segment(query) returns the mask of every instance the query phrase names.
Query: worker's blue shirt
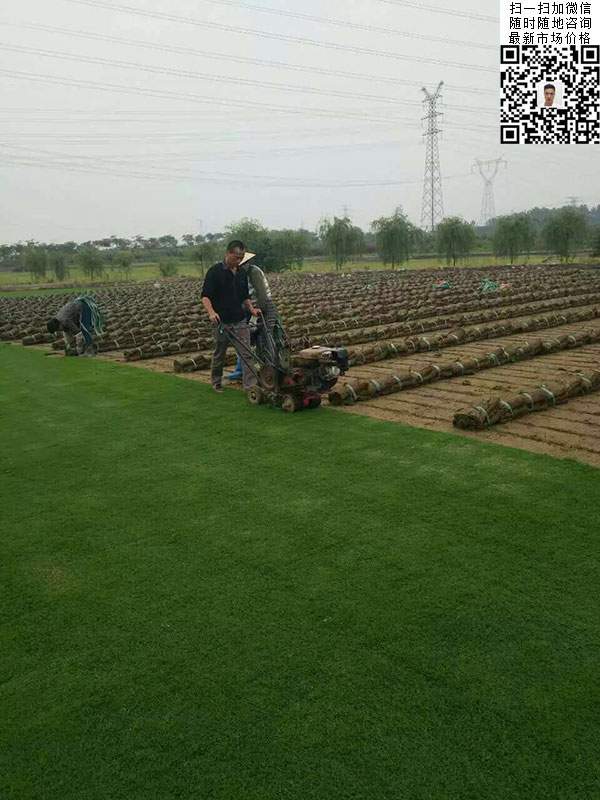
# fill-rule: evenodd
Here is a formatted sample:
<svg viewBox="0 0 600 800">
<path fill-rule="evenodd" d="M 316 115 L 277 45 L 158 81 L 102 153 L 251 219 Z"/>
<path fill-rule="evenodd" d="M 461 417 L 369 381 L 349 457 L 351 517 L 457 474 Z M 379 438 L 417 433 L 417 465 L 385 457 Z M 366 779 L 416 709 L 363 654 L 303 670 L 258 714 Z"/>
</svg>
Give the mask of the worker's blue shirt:
<svg viewBox="0 0 600 800">
<path fill-rule="evenodd" d="M 224 324 L 231 324 L 242 321 L 246 315 L 243 306 L 244 301 L 249 299 L 249 291 L 247 275 L 245 270 L 239 269 L 235 272 L 229 269 L 222 261 L 211 267 L 206 274 L 201 297 L 208 297 L 211 301 L 214 309 Z"/>
</svg>

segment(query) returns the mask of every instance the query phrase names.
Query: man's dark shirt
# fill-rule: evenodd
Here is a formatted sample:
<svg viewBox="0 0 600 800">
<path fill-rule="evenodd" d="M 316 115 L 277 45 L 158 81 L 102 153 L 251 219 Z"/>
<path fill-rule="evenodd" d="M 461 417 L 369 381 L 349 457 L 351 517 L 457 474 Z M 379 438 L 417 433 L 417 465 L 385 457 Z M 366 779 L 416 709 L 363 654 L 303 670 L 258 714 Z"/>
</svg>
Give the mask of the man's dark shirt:
<svg viewBox="0 0 600 800">
<path fill-rule="evenodd" d="M 201 295 L 210 299 L 215 310 L 224 324 L 231 324 L 242 321 L 246 315 L 242 303 L 249 298 L 249 291 L 247 275 L 245 270 L 239 268 L 236 273 L 227 268 L 223 262 L 219 262 L 211 267 L 206 274 Z"/>
</svg>

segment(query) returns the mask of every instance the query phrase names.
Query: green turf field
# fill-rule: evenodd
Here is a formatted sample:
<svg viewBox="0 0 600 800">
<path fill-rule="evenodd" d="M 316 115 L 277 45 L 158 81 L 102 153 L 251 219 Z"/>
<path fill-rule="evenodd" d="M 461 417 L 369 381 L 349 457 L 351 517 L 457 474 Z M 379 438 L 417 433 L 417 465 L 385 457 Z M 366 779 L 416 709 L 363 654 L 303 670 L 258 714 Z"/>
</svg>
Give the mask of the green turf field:
<svg viewBox="0 0 600 800">
<path fill-rule="evenodd" d="M 452 800 L 569 800 L 600 797 L 600 587 L 598 525 L 600 473 L 590 467 L 325 410 L 293 415 L 251 406 L 232 389 L 220 397 L 196 382 L 87 359 L 64 359 L 0 344 L 2 552 L 0 556 L 0 797 L 4 800 Z"/>
</svg>

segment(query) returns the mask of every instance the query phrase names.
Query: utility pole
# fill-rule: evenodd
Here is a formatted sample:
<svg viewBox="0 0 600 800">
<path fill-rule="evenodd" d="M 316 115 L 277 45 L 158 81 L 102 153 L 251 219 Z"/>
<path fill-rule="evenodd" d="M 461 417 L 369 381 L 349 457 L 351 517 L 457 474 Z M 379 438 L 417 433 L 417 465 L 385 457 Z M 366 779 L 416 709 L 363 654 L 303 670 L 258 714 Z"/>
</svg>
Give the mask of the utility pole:
<svg viewBox="0 0 600 800">
<path fill-rule="evenodd" d="M 484 183 L 484 187 L 482 199 L 480 221 L 481 226 L 485 226 L 489 221 L 495 217 L 495 206 L 493 186 L 493 182 L 498 172 L 500 165 L 507 166 L 507 162 L 501 157 L 500 158 L 491 160 L 483 161 L 476 159 L 472 167 L 472 172 L 477 168 Z"/>
<path fill-rule="evenodd" d="M 441 96 L 443 81 L 439 82 L 436 91 L 432 94 L 424 86 L 421 90 L 425 93 L 426 115 L 422 118 L 426 125 L 424 136 L 426 137 L 426 155 L 422 206 L 421 225 L 425 230 L 434 231 L 438 223 L 442 220 L 444 213 L 443 208 L 442 185 L 439 151 L 438 135 L 441 131 L 438 125 L 438 118 L 442 116 L 441 112 L 437 112 L 436 105 Z"/>
</svg>

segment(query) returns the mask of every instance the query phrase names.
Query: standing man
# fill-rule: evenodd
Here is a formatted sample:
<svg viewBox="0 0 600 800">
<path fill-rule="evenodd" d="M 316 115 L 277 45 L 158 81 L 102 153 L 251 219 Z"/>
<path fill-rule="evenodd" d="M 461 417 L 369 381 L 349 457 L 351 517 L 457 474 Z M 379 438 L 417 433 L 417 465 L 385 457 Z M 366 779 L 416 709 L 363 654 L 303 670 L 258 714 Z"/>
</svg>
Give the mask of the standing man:
<svg viewBox="0 0 600 800">
<path fill-rule="evenodd" d="M 206 274 L 202 291 L 202 303 L 215 330 L 215 349 L 213 353 L 211 368 L 211 380 L 213 388 L 216 392 L 222 392 L 222 378 L 226 352 L 231 342 L 227 334 L 231 334 L 235 349 L 242 361 L 243 387 L 246 391 L 256 384 L 256 376 L 250 353 L 250 332 L 246 317 L 246 310 L 253 316 L 258 316 L 260 312 L 253 305 L 250 299 L 247 274 L 239 268 L 245 254 L 245 244 L 239 240 L 233 240 L 228 245 L 224 260 L 212 266 Z"/>
<path fill-rule="evenodd" d="M 59 309 L 55 316 L 47 322 L 47 329 L 51 334 L 62 330 L 65 343 L 65 355 L 77 355 L 94 356 L 96 352 L 96 347 L 93 340 L 94 335 L 99 336 L 103 331 L 103 320 L 95 300 L 91 297 L 81 296 L 67 303 Z"/>
</svg>

